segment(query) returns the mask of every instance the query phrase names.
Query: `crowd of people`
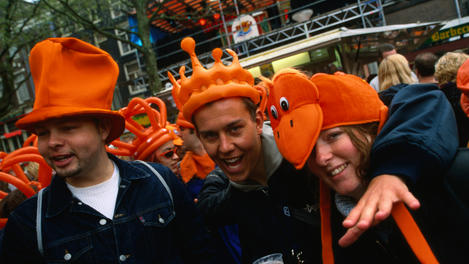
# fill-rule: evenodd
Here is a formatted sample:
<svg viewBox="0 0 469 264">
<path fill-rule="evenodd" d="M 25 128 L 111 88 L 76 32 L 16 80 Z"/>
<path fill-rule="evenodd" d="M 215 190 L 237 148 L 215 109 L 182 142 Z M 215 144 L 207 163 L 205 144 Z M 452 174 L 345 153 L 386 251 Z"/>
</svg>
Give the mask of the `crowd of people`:
<svg viewBox="0 0 469 264">
<path fill-rule="evenodd" d="M 469 56 L 452 51 L 439 58 L 430 53 L 421 53 L 415 60 L 415 74 L 406 59 L 390 43 L 379 46 L 379 74 L 369 83 L 357 76 L 341 72 L 308 74 L 292 68 L 283 69 L 257 83 L 250 72 L 242 68 L 234 51 L 226 50 L 234 59 L 228 67 L 220 60 L 224 52 L 218 48 L 213 50 L 214 65 L 206 70 L 197 58 L 195 40 L 186 37 L 180 44 L 192 60 L 192 73 L 189 79 L 181 67 L 179 79 L 168 73 L 173 86 L 172 96 L 180 114 L 174 124 L 168 123 L 165 103 L 157 97 L 132 99 L 127 106 L 117 111 L 111 110 L 112 98 L 118 74 L 118 66 L 108 53 L 86 42 L 73 38 L 50 38 L 36 44 L 29 57 L 36 94 L 34 109 L 18 121 L 16 126 L 37 136 L 36 149 L 51 168 L 49 183 L 38 185 L 32 194 L 37 193 L 9 212 L 7 225 L 1 232 L 0 263 L 250 263 L 272 254 L 280 254 L 284 263 L 455 263 L 462 262 L 469 247 L 469 229 L 465 225 L 469 220 L 468 178 L 469 102 Z M 149 125 L 145 126 L 135 121 L 135 116 L 148 116 Z"/>
</svg>

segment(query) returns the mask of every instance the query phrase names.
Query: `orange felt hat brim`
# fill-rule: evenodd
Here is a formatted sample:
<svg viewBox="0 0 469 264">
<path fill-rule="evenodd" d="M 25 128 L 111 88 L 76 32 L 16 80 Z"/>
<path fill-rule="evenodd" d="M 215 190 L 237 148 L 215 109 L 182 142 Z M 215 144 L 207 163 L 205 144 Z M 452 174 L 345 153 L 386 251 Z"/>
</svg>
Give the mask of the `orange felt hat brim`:
<svg viewBox="0 0 469 264">
<path fill-rule="evenodd" d="M 308 104 L 299 107 L 288 113 L 284 114 L 278 125 L 274 130 L 274 134 L 279 150 L 286 159 L 295 166 L 296 169 L 302 169 L 313 149 L 321 129 L 322 123 L 322 111 L 318 104 Z"/>
<path fill-rule="evenodd" d="M 52 107 L 43 107 L 32 111 L 22 118 L 17 121 L 15 125 L 19 128 L 32 132 L 34 128 L 39 124 L 46 121 L 67 117 L 76 117 L 74 116 L 111 119 L 111 128 L 110 133 L 105 143 L 108 143 L 119 137 L 123 132 L 125 128 L 125 119 L 119 112 L 115 111 L 92 108 L 75 107 L 65 106 L 54 106 Z"/>
</svg>

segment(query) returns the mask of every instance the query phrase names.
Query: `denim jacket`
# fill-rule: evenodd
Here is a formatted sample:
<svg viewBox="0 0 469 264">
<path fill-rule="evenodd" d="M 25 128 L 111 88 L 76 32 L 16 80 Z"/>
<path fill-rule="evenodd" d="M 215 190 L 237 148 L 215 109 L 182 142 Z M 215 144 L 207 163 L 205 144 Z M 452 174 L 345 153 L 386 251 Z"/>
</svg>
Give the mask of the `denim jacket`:
<svg viewBox="0 0 469 264">
<path fill-rule="evenodd" d="M 37 195 L 22 204 L 12 213 L 6 226 L 3 247 L 1 252 L 0 263 L 62 263 L 66 262 L 85 263 L 212 263 L 208 258 L 212 256 L 210 242 L 199 215 L 192 201 L 184 190 L 182 183 L 165 167 L 158 164 L 151 164 L 163 177 L 170 189 L 174 200 L 174 210 L 168 193 L 155 175 L 147 168 L 140 164 L 120 160 L 113 156 L 110 156 L 120 170 L 120 181 L 114 217 L 109 219 L 73 196 L 62 178 L 56 176 L 43 194 L 42 227 L 43 241 L 45 257 L 41 256 L 38 250 L 35 225 L 37 201 Z"/>
</svg>

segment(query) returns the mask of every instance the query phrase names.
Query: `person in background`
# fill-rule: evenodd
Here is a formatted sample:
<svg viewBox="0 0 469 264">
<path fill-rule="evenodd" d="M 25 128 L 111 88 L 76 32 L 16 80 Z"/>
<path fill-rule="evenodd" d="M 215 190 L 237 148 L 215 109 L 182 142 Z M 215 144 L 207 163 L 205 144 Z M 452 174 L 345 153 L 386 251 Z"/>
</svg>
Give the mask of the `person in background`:
<svg viewBox="0 0 469 264">
<path fill-rule="evenodd" d="M 435 77 L 437 80 L 440 88 L 447 98 L 451 105 L 455 113 L 458 128 L 459 142 L 459 146 L 463 147 L 467 146 L 469 139 L 469 120 L 461 107 L 461 98 L 462 92 L 458 88 L 456 82 L 458 70 L 461 66 L 469 57 L 467 54 L 455 52 L 447 52 L 437 61 L 436 66 Z"/>
<path fill-rule="evenodd" d="M 385 58 L 390 55 L 396 54 L 397 52 L 393 44 L 388 43 L 384 43 L 379 45 L 378 45 L 377 49 L 378 63 L 380 64 L 384 58 Z M 378 92 L 380 91 L 379 78 L 380 77 L 376 76 L 370 81 L 369 80 L 370 85 Z"/>
<path fill-rule="evenodd" d="M 382 101 L 388 106 L 389 106 L 395 94 L 400 90 L 404 88 L 409 84 L 416 83 L 411 74 L 412 72 L 409 66 L 407 59 L 403 56 L 399 54 L 394 54 L 385 58 L 381 63 L 379 67 L 379 72 L 378 74 L 380 82 L 380 89 L 379 96 Z"/>
<path fill-rule="evenodd" d="M 120 136 L 124 129 L 125 119 L 120 113 L 111 110 L 112 98 L 118 75 L 118 66 L 108 53 L 90 44 L 75 38 L 49 38 L 36 44 L 31 51 L 29 61 L 35 87 L 36 96 L 33 110 L 16 122 L 16 127 L 32 132 L 38 136 L 38 148 L 40 153 L 56 173 L 50 185 L 17 207 L 10 215 L 6 228 L 0 258 L 0 263 L 43 263 L 47 262 L 112 263 L 128 262 L 135 263 L 214 263 L 212 246 L 199 214 L 183 186 L 170 170 L 162 165 L 123 161 L 106 152 L 105 146 Z"/>
<path fill-rule="evenodd" d="M 380 64 L 381 66 L 382 61 L 386 58 L 391 55 L 397 54 L 397 52 L 393 44 L 388 43 L 384 43 L 379 45 L 378 45 L 377 49 L 379 66 Z M 378 73 L 378 75 L 369 82 L 370 84 L 377 92 L 382 91 L 380 83 L 382 82 Z M 412 72 L 411 73 L 412 77 L 415 82 L 419 81 L 418 80 L 416 75 Z"/>
<path fill-rule="evenodd" d="M 181 132 L 181 137 L 183 141 L 183 147 L 185 150 L 185 154 L 180 165 L 180 170 L 181 178 L 186 185 L 191 196 L 196 199 L 201 189 L 206 176 L 215 169 L 215 163 L 211 160 L 197 136 L 195 132 L 195 129 L 191 123 L 184 120 L 182 115 L 178 115 L 176 123 L 179 127 Z"/>
<path fill-rule="evenodd" d="M 431 85 L 410 85 L 396 94 L 388 119 L 387 108 L 368 84 L 356 76 L 341 73 L 333 74 L 316 74 L 310 79 L 297 71 L 287 69 L 279 72 L 274 76 L 268 104 L 271 110 L 271 120 L 279 149 L 287 159 L 298 162 L 297 154 L 301 153 L 300 167 L 307 164 L 310 171 L 321 180 L 321 211 L 324 260 L 339 263 L 418 263 L 394 224 L 389 220 L 381 223 L 365 233 L 351 247 L 343 248 L 337 246 L 339 239 L 346 231 L 341 224 L 363 197 L 372 179 L 372 164 L 376 159 L 377 150 L 401 141 L 412 142 L 412 148 L 404 148 L 402 143 L 397 145 L 408 161 L 407 167 L 400 166 L 389 160 L 394 174 L 405 180 L 409 187 L 421 201 L 421 208 L 414 215 L 430 245 L 425 247 L 428 251 L 421 255 L 421 248 L 414 249 L 420 261 L 424 263 L 432 257 L 431 248 L 441 263 L 455 263 L 464 258 L 469 246 L 466 240 L 469 230 L 466 225 L 469 216 L 449 188 L 444 187 L 446 183 L 443 176 L 456 153 L 457 143 L 454 137 L 456 130 L 455 118 L 450 106 L 443 94 Z M 417 113 L 421 122 L 435 122 L 432 120 L 444 120 L 443 126 L 428 130 L 416 125 L 413 119 Z M 403 232 L 412 244 L 414 237 L 405 228 Z M 401 224 L 404 217 L 393 213 L 393 217 Z M 444 150 L 445 156 L 435 155 L 434 150 Z M 395 203 L 395 210 L 407 210 Z M 418 164 L 426 164 L 418 170 L 414 170 Z M 312 88 L 299 84 L 309 82 Z M 328 187 L 334 191 L 330 198 Z M 322 120 L 318 123 L 311 123 L 311 120 Z M 348 111 L 337 111 L 345 107 Z M 331 197 L 334 203 L 330 206 Z"/>
<path fill-rule="evenodd" d="M 417 55 L 414 61 L 414 67 L 418 80 L 419 83 L 437 83 L 437 82 L 434 76 L 435 72 L 435 65 L 438 59 L 438 57 L 434 54 L 430 52 L 425 52 Z"/>
<path fill-rule="evenodd" d="M 124 139 L 118 139 L 111 142 L 112 147 L 107 148 L 109 152 L 116 155 L 131 157 L 130 160 L 141 160 L 159 163 L 169 168 L 175 175 L 179 175 L 179 166 L 180 158 L 177 153 L 177 144 L 182 144 L 182 139 L 176 134 L 179 134 L 175 126 L 168 125 L 166 121 L 166 107 L 164 103 L 161 99 L 154 97 L 150 97 L 146 99 L 134 98 L 129 102 L 128 106 L 123 108 L 119 112 L 126 118 L 126 128 L 133 136 L 126 135 L 132 139 L 128 142 L 122 141 Z M 150 126 L 145 127 L 137 122 L 133 119 L 135 115 L 141 115 L 145 113 L 150 121 Z M 156 105 L 160 111 L 158 111 L 151 105 Z"/>
</svg>

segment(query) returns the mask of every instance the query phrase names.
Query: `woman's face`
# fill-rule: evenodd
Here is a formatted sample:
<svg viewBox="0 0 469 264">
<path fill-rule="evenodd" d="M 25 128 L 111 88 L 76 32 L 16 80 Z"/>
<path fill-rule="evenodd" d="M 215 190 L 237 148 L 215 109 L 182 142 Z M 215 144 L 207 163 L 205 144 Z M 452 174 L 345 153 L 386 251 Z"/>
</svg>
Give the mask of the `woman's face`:
<svg viewBox="0 0 469 264">
<path fill-rule="evenodd" d="M 179 172 L 178 163 L 180 159 L 176 152 L 176 148 L 172 140 L 170 140 L 161 146 L 154 152 L 154 156 L 153 161 L 160 163 L 166 166 L 171 169 L 173 173 L 178 174 Z"/>
<path fill-rule="evenodd" d="M 360 154 L 358 150 L 353 144 L 349 136 L 343 131 L 341 127 L 335 127 L 321 132 L 314 148 L 308 160 L 308 165 L 311 171 L 339 194 L 353 197 L 358 200 L 363 193 L 365 188 L 357 172 L 357 168 L 360 163 Z"/>
</svg>

